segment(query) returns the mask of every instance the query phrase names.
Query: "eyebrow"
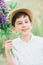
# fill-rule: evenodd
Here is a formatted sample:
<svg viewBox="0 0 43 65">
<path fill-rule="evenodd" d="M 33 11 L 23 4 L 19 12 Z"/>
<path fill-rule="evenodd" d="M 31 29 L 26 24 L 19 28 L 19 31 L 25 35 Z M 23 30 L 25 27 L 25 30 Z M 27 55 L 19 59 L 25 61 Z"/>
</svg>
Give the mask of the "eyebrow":
<svg viewBox="0 0 43 65">
<path fill-rule="evenodd" d="M 19 23 L 17 22 L 23 22 L 21 20 L 19 20 L 15 22 Z M 24 19 L 27 21 L 28 21 L 26 18 Z"/>
<path fill-rule="evenodd" d="M 23 21 L 18 21 L 15 23 L 19 23 Z"/>
</svg>

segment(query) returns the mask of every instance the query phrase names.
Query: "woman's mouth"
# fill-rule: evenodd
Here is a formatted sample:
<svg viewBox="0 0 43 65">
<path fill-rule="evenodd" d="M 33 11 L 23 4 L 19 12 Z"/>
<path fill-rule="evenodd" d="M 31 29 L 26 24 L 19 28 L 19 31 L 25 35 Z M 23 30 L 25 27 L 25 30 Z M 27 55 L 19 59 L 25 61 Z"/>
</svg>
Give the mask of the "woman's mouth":
<svg viewBox="0 0 43 65">
<path fill-rule="evenodd" d="M 22 29 L 22 31 L 26 32 L 28 29 Z"/>
</svg>

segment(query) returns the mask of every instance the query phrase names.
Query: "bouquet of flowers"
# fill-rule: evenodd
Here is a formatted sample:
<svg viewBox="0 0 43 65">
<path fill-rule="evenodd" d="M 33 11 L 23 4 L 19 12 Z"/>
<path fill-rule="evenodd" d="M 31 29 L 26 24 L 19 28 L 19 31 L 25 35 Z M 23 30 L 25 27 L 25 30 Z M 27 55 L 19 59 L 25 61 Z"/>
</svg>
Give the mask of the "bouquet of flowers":
<svg viewBox="0 0 43 65">
<path fill-rule="evenodd" d="M 12 30 L 11 25 L 8 18 L 7 17 L 7 16 L 9 12 L 8 8 L 5 2 L 3 1 L 5 0 L 0 0 L 0 54 L 6 55 L 5 54 L 5 49 L 4 45 L 5 41 L 11 39 L 19 37 L 21 37 L 22 33 L 21 35 L 21 32 L 17 34 L 12 33 Z M 11 51 L 11 52 L 14 57 L 13 51 L 12 53 L 12 49 Z M 14 47 L 14 49 L 15 49 L 15 48 Z"/>
<path fill-rule="evenodd" d="M 5 2 L 3 1 L 5 0 L 0 0 L 0 54 L 4 54 L 3 55 L 5 54 L 4 50 L 5 51 L 4 47 L 5 49 L 4 45 L 5 41 L 6 40 L 10 39 L 10 36 L 9 36 L 12 32 L 12 30 L 10 26 L 9 19 L 8 21 L 7 15 L 9 12 L 8 8 Z"/>
</svg>

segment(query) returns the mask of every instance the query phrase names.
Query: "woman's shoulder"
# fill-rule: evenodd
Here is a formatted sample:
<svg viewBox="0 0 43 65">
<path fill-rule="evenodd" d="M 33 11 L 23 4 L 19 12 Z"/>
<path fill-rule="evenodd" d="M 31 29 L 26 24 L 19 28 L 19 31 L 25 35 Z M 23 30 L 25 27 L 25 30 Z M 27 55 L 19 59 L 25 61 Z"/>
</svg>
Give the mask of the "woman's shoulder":
<svg viewBox="0 0 43 65">
<path fill-rule="evenodd" d="M 43 40 L 43 37 L 34 35 L 32 36 L 36 39 Z"/>
<path fill-rule="evenodd" d="M 43 37 L 39 36 L 33 35 L 33 40 L 40 43 L 40 42 L 43 43 Z"/>
</svg>

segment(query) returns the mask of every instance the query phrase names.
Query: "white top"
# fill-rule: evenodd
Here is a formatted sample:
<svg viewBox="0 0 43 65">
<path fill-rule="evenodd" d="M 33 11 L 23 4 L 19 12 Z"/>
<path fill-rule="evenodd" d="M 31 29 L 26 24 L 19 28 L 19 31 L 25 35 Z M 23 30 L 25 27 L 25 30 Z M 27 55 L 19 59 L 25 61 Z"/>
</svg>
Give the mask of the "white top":
<svg viewBox="0 0 43 65">
<path fill-rule="evenodd" d="M 27 43 L 20 39 L 21 38 L 15 38 L 17 39 L 13 40 L 13 44 L 15 49 L 13 49 L 13 53 L 15 54 L 14 60 L 16 63 L 16 65 L 43 65 L 43 38 L 36 36 L 32 36 L 31 40 Z"/>
</svg>

